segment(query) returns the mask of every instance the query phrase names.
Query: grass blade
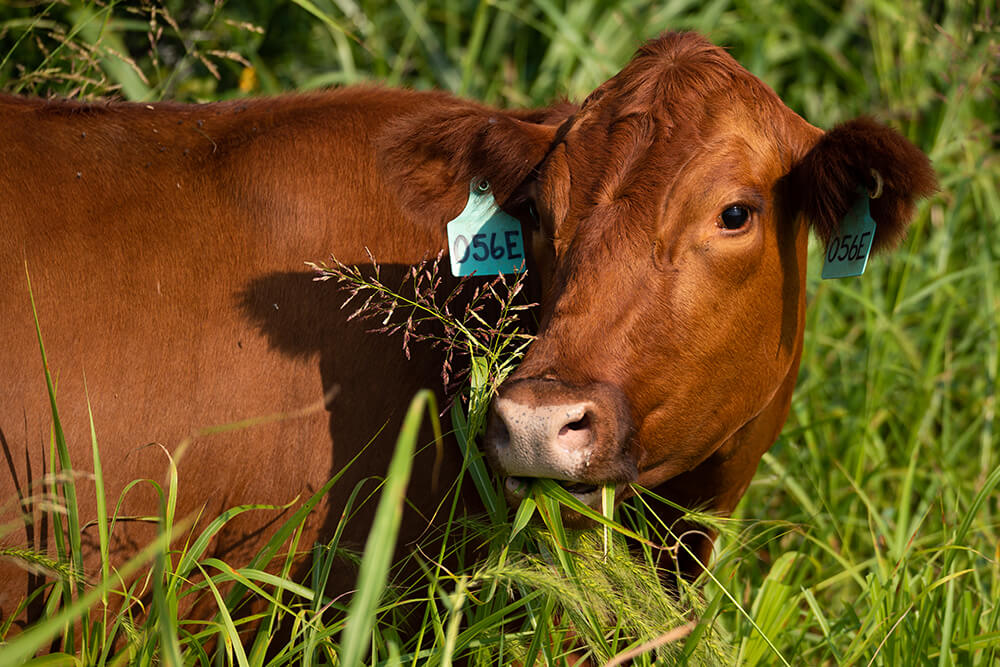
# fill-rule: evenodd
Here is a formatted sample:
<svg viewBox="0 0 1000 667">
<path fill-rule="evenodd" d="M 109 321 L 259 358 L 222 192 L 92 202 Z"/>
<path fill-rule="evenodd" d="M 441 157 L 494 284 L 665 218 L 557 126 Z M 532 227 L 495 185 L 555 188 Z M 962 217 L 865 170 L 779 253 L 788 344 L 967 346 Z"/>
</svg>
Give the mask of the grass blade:
<svg viewBox="0 0 1000 667">
<path fill-rule="evenodd" d="M 375 619 L 375 611 L 385 586 L 386 579 L 393 556 L 402 516 L 403 504 L 424 411 L 429 412 L 437 441 L 441 439 L 440 424 L 437 419 L 437 402 L 433 393 L 423 389 L 412 400 L 403 422 L 370 533 L 366 543 L 358 578 L 357 590 L 351 603 L 348 617 L 342 636 L 341 664 L 347 667 L 356 667 L 362 664 L 370 646 L 370 635 Z"/>
</svg>

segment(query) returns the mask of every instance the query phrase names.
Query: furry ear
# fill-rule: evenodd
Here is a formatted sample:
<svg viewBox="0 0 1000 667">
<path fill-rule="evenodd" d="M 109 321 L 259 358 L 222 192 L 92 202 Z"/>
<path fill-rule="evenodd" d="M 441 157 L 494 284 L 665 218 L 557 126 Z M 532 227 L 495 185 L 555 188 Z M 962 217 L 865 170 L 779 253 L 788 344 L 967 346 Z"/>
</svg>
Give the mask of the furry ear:
<svg viewBox="0 0 1000 667">
<path fill-rule="evenodd" d="M 450 219 L 461 211 L 467 199 L 469 185 L 472 180 L 488 180 L 498 203 L 502 204 L 546 155 L 560 123 L 576 109 L 565 102 L 547 109 L 524 111 L 501 111 L 450 99 L 448 103 L 415 111 L 392 124 L 377 140 L 379 164 L 404 207 L 436 223 Z"/>
<path fill-rule="evenodd" d="M 881 180 L 881 195 L 870 200 L 871 214 L 876 223 L 873 251 L 893 249 L 903 238 L 914 211 L 916 200 L 928 196 L 937 190 L 935 174 L 926 155 L 898 132 L 867 117 L 861 117 L 841 124 L 826 132 L 787 175 L 788 190 L 797 209 L 801 211 L 825 245 L 837 234 L 840 222 L 862 189 L 876 195 Z"/>
</svg>

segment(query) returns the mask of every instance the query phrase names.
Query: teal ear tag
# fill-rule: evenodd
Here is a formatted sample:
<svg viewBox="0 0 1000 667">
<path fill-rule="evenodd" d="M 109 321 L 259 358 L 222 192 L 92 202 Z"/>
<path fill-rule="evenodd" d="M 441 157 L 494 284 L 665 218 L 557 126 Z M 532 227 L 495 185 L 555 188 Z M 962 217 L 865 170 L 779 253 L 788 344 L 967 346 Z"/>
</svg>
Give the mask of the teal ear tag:
<svg viewBox="0 0 1000 667">
<path fill-rule="evenodd" d="M 862 192 L 841 222 L 837 235 L 833 237 L 827 247 L 825 261 L 821 275 L 823 279 L 840 278 L 862 275 L 865 270 L 872 246 L 876 225 L 870 214 L 868 192 Z"/>
<path fill-rule="evenodd" d="M 448 239 L 452 274 L 457 277 L 475 274 L 482 276 L 494 276 L 499 273 L 510 274 L 517 273 L 524 264 L 524 246 L 520 221 L 502 211 L 497 204 L 487 181 L 473 181 L 470 185 L 470 191 L 468 201 L 463 211 L 447 224 Z"/>
</svg>

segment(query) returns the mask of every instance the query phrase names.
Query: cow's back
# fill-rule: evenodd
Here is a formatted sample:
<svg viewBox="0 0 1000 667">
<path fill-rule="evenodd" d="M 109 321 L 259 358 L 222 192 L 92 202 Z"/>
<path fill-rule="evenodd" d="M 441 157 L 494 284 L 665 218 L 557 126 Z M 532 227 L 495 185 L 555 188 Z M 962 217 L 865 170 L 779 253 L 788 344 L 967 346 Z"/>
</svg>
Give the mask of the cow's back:
<svg viewBox="0 0 1000 667">
<path fill-rule="evenodd" d="M 343 298 L 331 284 L 316 284 L 303 262 L 335 255 L 345 262 L 363 262 L 369 246 L 389 276 L 443 245 L 442 233 L 405 217 L 379 175 L 372 141 L 386 123 L 416 102 L 417 93 L 363 88 L 340 93 L 201 106 L 85 105 L 0 98 L 0 221 L 0 307 L 4 344 L 0 349 L 0 425 L 8 462 L 1 475 L 0 497 L 8 508 L 15 494 L 37 495 L 49 456 L 51 416 L 28 290 L 28 275 L 75 470 L 92 471 L 88 398 L 102 455 L 110 512 L 126 484 L 137 478 L 164 483 L 168 459 L 157 443 L 177 455 L 179 443 L 205 428 L 247 420 L 260 423 L 195 438 L 180 457 L 181 517 L 203 508 L 209 519 L 224 508 L 245 503 L 284 504 L 317 488 L 385 427 L 355 473 L 345 478 L 332 500 L 349 493 L 357 479 L 384 471 L 395 426 L 413 392 L 437 376 L 434 357 L 420 352 L 406 363 L 396 341 L 370 335 L 338 309 Z M 220 536 L 217 551 L 238 561 L 261 545 L 257 529 L 279 515 L 259 512 L 236 522 Z M 120 514 L 148 516 L 158 505 L 153 485 L 141 484 L 129 492 Z M 154 532 L 151 525 L 118 524 L 113 542 L 123 556 Z M 0 580 L 18 583 L 0 599 L 4 612 L 26 591 L 20 570 L 5 562 Z M 82 523 L 96 519 L 93 481 L 77 477 Z M 304 545 L 319 535 L 325 512 L 318 512 Z M 4 537 L 7 543 L 24 543 L 24 529 Z M 85 543 L 96 545 L 97 528 L 84 530 Z M 360 541 L 366 526 L 362 515 L 353 536 Z M 420 103 L 442 103 L 442 97 L 426 95 Z"/>
</svg>

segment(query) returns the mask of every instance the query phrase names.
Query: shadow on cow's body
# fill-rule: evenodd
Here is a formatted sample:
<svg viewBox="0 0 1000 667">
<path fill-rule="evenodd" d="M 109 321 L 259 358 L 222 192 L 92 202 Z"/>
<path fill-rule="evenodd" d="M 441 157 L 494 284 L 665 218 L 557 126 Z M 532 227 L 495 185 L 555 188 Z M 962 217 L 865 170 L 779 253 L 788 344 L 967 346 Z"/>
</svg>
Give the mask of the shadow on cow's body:
<svg viewBox="0 0 1000 667">
<path fill-rule="evenodd" d="M 439 94 L 369 88 L 202 106 L 71 103 L 0 97 L 0 189 L 11 194 L 0 199 L 0 312 L 4 312 L 0 420 L 10 472 L 0 486 L 5 501 L 41 478 L 51 422 L 24 273 L 27 264 L 74 465 L 89 470 L 89 394 L 111 499 L 132 479 L 162 480 L 167 460 L 153 441 L 172 447 L 202 427 L 284 412 L 295 416 L 195 439 L 180 461 L 180 516 L 204 507 L 205 517 L 241 503 L 285 503 L 320 486 L 372 437 L 378 439 L 315 515 L 301 544 L 327 536 L 356 480 L 385 471 L 400 418 L 414 391 L 439 382 L 439 356 L 419 346 L 407 363 L 397 341 L 364 333 L 364 324 L 347 323 L 334 286 L 313 283 L 302 262 L 334 255 L 347 264 L 366 261 L 365 247 L 395 274 L 446 247 L 445 224 L 463 209 L 471 182 L 488 180 L 498 202 L 524 225 L 542 299 L 539 336 L 497 400 L 486 448 L 501 477 L 555 477 L 586 502 L 595 502 L 597 484 L 616 484 L 623 499 L 635 481 L 683 504 L 730 512 L 785 421 L 801 355 L 808 229 L 829 240 L 850 202 L 875 169 L 886 187 L 871 209 L 880 226 L 875 247 L 888 247 L 902 235 L 916 199 L 931 192 L 935 182 L 925 157 L 895 132 L 862 118 L 823 134 L 790 111 L 765 85 L 699 36 L 670 34 L 647 44 L 622 72 L 595 91 L 579 110 L 566 104 L 539 111 L 499 111 Z M 246 514 L 220 536 L 216 550 L 236 562 L 256 550 L 270 514 Z M 0 572 L 3 611 L 25 592 L 25 576 L 7 562 Z M 153 533 L 151 527 L 128 523 L 116 533 L 118 553 L 124 558 Z M 412 484 L 420 508 L 433 509 L 429 459 L 416 465 Z M 158 501 L 150 485 L 132 491 L 122 514 L 153 515 Z M 92 492 L 82 483 L 83 520 L 94 519 Z M 424 529 L 422 521 L 403 521 L 405 541 Z M 692 546 L 702 559 L 712 543 L 707 538 Z M 450 474 L 458 469 L 457 450 L 451 447 Z M 300 412 L 326 398 L 325 409 Z M 366 523 L 354 521 L 358 544 Z"/>
<path fill-rule="evenodd" d="M 170 450 L 203 428 L 262 418 L 263 423 L 194 438 L 179 461 L 178 517 L 201 511 L 205 522 L 230 506 L 251 503 L 285 504 L 314 492 L 371 440 L 375 441 L 312 517 L 301 544 L 330 536 L 343 502 L 360 479 L 384 473 L 405 407 L 418 388 L 440 386 L 440 355 L 415 342 L 406 361 L 398 340 L 369 334 L 364 322 L 349 322 L 340 307 L 345 295 L 332 283 L 315 283 L 304 262 L 336 256 L 347 263 L 366 263 L 368 247 L 391 285 L 413 264 L 445 247 L 445 231 L 439 219 L 401 207 L 391 163 L 381 167 L 376 140 L 415 109 L 495 118 L 501 113 L 437 93 L 361 88 L 319 94 L 202 106 L 73 103 L 0 97 L 0 173 L 2 234 L 0 276 L 4 344 L 0 349 L 0 422 L 7 459 L 0 481 L 5 523 L 17 519 L 15 497 L 37 495 L 47 458 L 51 417 L 25 273 L 27 267 L 73 465 L 79 471 L 92 471 L 87 397 L 91 401 L 111 510 L 126 483 L 140 478 L 164 483 L 168 460 L 157 442 Z M 284 518 L 270 511 L 242 514 L 219 535 L 212 552 L 241 563 L 262 545 L 267 525 Z M 118 563 L 154 535 L 152 524 L 124 521 L 115 528 L 112 547 Z M 6 559 L 0 565 L 0 607 L 6 615 L 26 592 L 26 573 Z M 126 517 L 155 515 L 160 501 L 149 483 L 131 489 L 119 513 Z M 417 506 L 429 514 L 438 498 L 429 492 L 432 455 L 417 462 L 412 483 Z M 468 181 L 439 191 L 441 205 L 458 212 L 469 192 Z M 78 479 L 82 522 L 96 517 L 92 483 Z M 371 503 L 349 525 L 344 544 L 362 545 Z M 31 526 L 4 537 L 11 544 L 43 545 Z M 401 539 L 413 539 L 427 524 L 408 519 Z M 95 551 L 96 528 L 84 530 L 85 546 Z M 448 458 L 441 488 L 458 463 Z"/>
</svg>

